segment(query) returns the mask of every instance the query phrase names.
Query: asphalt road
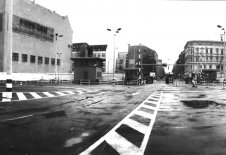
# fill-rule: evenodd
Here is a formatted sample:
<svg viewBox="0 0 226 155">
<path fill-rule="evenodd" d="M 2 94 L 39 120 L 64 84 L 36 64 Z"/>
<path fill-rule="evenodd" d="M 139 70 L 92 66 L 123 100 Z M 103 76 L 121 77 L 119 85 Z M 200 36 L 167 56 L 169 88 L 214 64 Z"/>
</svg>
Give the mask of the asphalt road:
<svg viewBox="0 0 226 155">
<path fill-rule="evenodd" d="M 161 100 L 153 126 L 148 141 L 144 154 L 148 155 L 153 154 L 165 155 L 172 154 L 198 154 L 206 155 L 213 154 L 226 154 L 226 136 L 225 119 L 226 101 L 225 97 L 226 91 L 219 87 L 203 87 L 193 88 L 190 86 L 182 86 L 166 85 L 160 82 L 154 84 L 142 86 L 111 86 L 107 85 L 101 86 L 55 86 L 17 87 L 12 90 L 19 92 L 41 92 L 46 91 L 54 94 L 54 91 L 72 91 L 76 94 L 41 99 L 0 103 L 0 153 L 6 155 L 61 155 L 78 154 L 84 151 L 115 127 L 116 125 L 135 109 L 152 94 L 157 92 L 162 94 Z M 143 135 L 125 125 L 116 131 L 125 136 L 129 134 L 130 139 L 136 146 Z M 91 154 L 119 154 L 113 149 L 105 141 L 98 153 Z M 123 149 L 125 144 L 121 144 Z"/>
</svg>

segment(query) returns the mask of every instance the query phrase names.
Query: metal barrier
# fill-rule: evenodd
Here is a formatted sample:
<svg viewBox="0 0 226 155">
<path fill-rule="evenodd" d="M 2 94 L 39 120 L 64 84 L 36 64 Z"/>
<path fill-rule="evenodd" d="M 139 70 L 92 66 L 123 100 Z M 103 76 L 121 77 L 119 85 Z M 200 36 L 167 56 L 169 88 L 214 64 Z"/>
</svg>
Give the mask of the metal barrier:
<svg viewBox="0 0 226 155">
<path fill-rule="evenodd" d="M 85 84 L 91 85 L 90 84 L 90 80 L 88 79 L 81 79 L 80 81 L 80 85 Z"/>
</svg>

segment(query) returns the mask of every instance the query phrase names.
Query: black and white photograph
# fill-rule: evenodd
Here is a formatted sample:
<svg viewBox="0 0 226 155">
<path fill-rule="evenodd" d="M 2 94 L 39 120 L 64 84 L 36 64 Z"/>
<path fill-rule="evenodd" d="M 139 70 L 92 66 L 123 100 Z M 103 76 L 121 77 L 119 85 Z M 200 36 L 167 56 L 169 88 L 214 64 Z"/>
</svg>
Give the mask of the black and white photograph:
<svg viewBox="0 0 226 155">
<path fill-rule="evenodd" d="M 220 0 L 0 0 L 0 155 L 226 155 L 226 12 L 226 0 Z"/>
</svg>

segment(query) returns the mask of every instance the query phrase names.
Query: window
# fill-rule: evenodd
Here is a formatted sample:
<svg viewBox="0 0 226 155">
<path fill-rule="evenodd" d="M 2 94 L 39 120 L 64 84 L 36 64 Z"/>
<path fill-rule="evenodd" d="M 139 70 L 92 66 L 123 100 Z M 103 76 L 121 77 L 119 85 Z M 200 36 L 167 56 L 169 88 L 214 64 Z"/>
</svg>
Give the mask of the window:
<svg viewBox="0 0 226 155">
<path fill-rule="evenodd" d="M 206 48 L 206 54 L 208 54 L 208 48 Z"/>
<path fill-rule="evenodd" d="M 40 57 L 39 55 L 38 60 L 38 64 L 42 64 L 43 62 L 43 57 Z"/>
<path fill-rule="evenodd" d="M 22 54 L 22 62 L 27 62 L 27 57 L 28 59 L 27 55 L 28 54 Z"/>
<path fill-rule="evenodd" d="M 210 60 L 211 62 L 213 57 L 211 56 L 210 56 Z"/>
<path fill-rule="evenodd" d="M 212 69 L 212 65 L 209 65 L 209 69 Z"/>
<path fill-rule="evenodd" d="M 45 57 L 45 64 L 49 64 L 49 58 Z"/>
<path fill-rule="evenodd" d="M 102 57 L 105 57 L 105 53 L 102 53 Z"/>
<path fill-rule="evenodd" d="M 59 67 L 60 63 L 60 59 L 57 59 L 57 64 Z"/>
<path fill-rule="evenodd" d="M 196 52 L 198 53 L 199 52 L 199 48 L 196 48 Z"/>
<path fill-rule="evenodd" d="M 204 69 L 206 69 L 206 65 L 204 65 Z"/>
<path fill-rule="evenodd" d="M 55 59 L 53 58 L 51 58 L 51 65 L 55 65 Z"/>
<path fill-rule="evenodd" d="M 216 48 L 216 54 L 218 55 L 219 50 L 220 49 Z"/>
<path fill-rule="evenodd" d="M 13 61 L 19 61 L 19 53 L 13 53 L 12 58 Z"/>
<path fill-rule="evenodd" d="M 216 62 L 218 62 L 218 57 L 216 57 Z"/>
<path fill-rule="evenodd" d="M 35 63 L 35 56 L 33 55 L 30 56 L 30 61 L 31 63 Z"/>
<path fill-rule="evenodd" d="M 223 53 L 224 49 L 221 49 L 221 53 L 223 56 L 224 51 Z"/>
<path fill-rule="evenodd" d="M 212 54 L 213 50 L 214 49 L 210 48 L 210 54 Z"/>
<path fill-rule="evenodd" d="M 100 58 L 101 57 L 101 53 L 98 53 L 98 57 Z"/>
</svg>

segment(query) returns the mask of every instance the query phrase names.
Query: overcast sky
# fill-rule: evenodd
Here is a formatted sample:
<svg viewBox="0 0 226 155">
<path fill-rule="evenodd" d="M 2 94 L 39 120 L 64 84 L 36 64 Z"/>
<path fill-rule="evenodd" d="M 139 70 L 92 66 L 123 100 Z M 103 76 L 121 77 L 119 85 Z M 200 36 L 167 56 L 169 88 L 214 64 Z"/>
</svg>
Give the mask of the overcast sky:
<svg viewBox="0 0 226 155">
<path fill-rule="evenodd" d="M 139 0 L 36 0 L 37 3 L 51 10 L 54 10 L 62 16 L 68 15 L 73 31 L 74 31 L 73 38 L 73 43 L 86 42 L 91 45 L 96 44 L 109 44 L 109 38 L 113 38 L 113 31 L 112 33 L 106 30 L 108 27 L 115 31 L 118 27 L 122 29 L 116 38 L 116 47 L 118 47 L 118 51 L 126 52 L 128 48 L 128 44 L 134 45 L 140 44 L 145 45 L 154 50 L 158 53 L 159 58 L 166 62 L 174 63 L 183 49 L 187 41 L 192 40 L 220 40 L 220 34 L 223 32 L 216 26 L 219 25 L 226 26 L 226 1 L 187 1 Z"/>
</svg>

